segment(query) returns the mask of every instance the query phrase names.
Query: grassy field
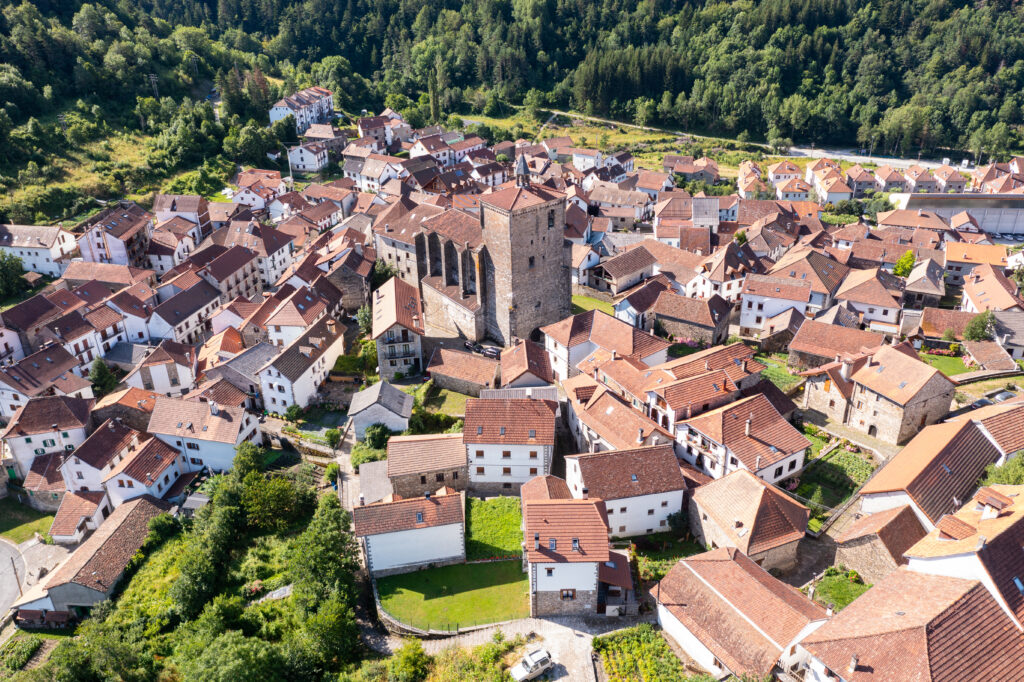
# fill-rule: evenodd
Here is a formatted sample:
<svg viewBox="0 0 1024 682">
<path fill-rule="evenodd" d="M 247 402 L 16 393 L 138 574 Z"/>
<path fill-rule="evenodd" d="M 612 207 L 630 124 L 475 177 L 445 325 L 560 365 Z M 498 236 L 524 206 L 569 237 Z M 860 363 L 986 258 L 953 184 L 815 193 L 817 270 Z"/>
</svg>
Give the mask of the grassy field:
<svg viewBox="0 0 1024 682">
<path fill-rule="evenodd" d="M 791 373 L 787 365 L 788 358 L 788 354 L 775 353 L 770 355 L 757 354 L 754 359 L 766 365 L 766 369 L 762 372 L 762 376 L 770 381 L 783 391 L 787 391 L 800 383 L 803 379 L 795 374 Z"/>
<path fill-rule="evenodd" d="M 427 411 L 444 413 L 452 416 L 461 417 L 465 416 L 466 402 L 470 396 L 438 387 L 432 381 L 420 384 L 413 384 L 402 386 L 402 390 L 416 397 Z"/>
<path fill-rule="evenodd" d="M 824 606 L 833 605 L 836 611 L 841 610 L 870 588 L 870 585 L 864 583 L 854 571 L 847 573 L 840 572 L 835 575 L 827 575 L 815 584 L 814 601 Z"/>
<path fill-rule="evenodd" d="M 961 357 L 934 355 L 923 353 L 919 353 L 920 359 L 934 367 L 947 376 L 952 376 L 972 371 L 964 363 Z"/>
<path fill-rule="evenodd" d="M 827 439 L 809 432 L 805 427 L 803 434 L 811 443 L 811 459 L 815 459 L 819 456 L 820 452 L 827 443 Z"/>
<path fill-rule="evenodd" d="M 382 578 L 377 581 L 382 607 L 401 622 L 425 629 L 453 629 L 457 627 L 523 618 L 529 615 L 528 580 L 519 560 L 469 565 L 463 564 L 418 571 L 413 573 Z"/>
<path fill-rule="evenodd" d="M 578 295 L 572 295 L 572 313 L 575 315 L 594 309 L 596 309 L 609 315 L 614 316 L 614 308 L 612 304 L 595 298 Z"/>
<path fill-rule="evenodd" d="M 44 514 L 19 503 L 11 497 L 0 499 L 0 535 L 16 543 L 20 543 L 32 538 L 34 533 L 47 534 L 54 518 L 54 514 Z"/>
<path fill-rule="evenodd" d="M 174 606 L 168 595 L 171 587 L 180 574 L 179 561 L 186 540 L 180 535 L 171 539 L 152 553 L 132 579 L 123 593 L 116 602 L 110 617 L 115 623 L 128 624 L 137 622 L 144 625 L 144 634 L 149 637 L 155 637 L 169 625 Z"/>
<path fill-rule="evenodd" d="M 823 457 L 812 462 L 799 476 L 800 483 L 795 491 L 795 495 L 810 501 L 811 515 L 808 525 L 809 530 L 817 532 L 831 513 L 828 508 L 834 509 L 847 500 L 868 478 L 877 466 L 869 456 L 851 452 L 843 447 L 838 447 Z"/>
<path fill-rule="evenodd" d="M 957 388 L 957 393 L 963 393 L 971 398 L 970 403 L 993 391 L 1007 389 L 1013 390 L 1024 384 L 1024 377 L 1014 377 L 986 380 L 962 385 Z"/>
<path fill-rule="evenodd" d="M 500 497 L 487 500 L 467 498 L 466 527 L 467 538 L 466 543 L 467 560 L 474 560 L 513 557 L 521 557 L 521 544 L 523 536 L 521 531 L 522 513 L 519 499 L 514 497 Z"/>
<path fill-rule="evenodd" d="M 681 558 L 704 552 L 705 548 L 691 540 L 679 538 L 670 533 L 658 533 L 650 535 L 638 537 L 634 540 L 635 548 L 633 552 L 636 561 L 640 579 L 645 581 L 654 580 L 660 580 Z"/>
</svg>

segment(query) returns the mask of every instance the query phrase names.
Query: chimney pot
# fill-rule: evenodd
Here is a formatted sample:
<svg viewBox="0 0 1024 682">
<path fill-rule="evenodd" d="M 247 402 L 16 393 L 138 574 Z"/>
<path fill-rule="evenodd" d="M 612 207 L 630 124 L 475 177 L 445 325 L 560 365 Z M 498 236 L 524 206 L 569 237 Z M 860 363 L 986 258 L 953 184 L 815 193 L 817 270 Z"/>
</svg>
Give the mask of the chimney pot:
<svg viewBox="0 0 1024 682">
<path fill-rule="evenodd" d="M 748 418 L 745 423 L 745 435 L 750 438 L 751 426 L 751 420 L 752 419 Z"/>
<path fill-rule="evenodd" d="M 589 499 L 589 489 L 585 486 L 582 490 L 582 499 Z"/>
<path fill-rule="evenodd" d="M 360 493 L 359 498 L 359 506 L 365 506 L 365 498 L 364 494 Z"/>
<path fill-rule="evenodd" d="M 638 444 L 643 442 L 643 430 L 642 428 L 638 428 L 638 433 L 637 440 Z"/>
<path fill-rule="evenodd" d="M 851 658 L 848 671 L 852 673 L 856 671 L 858 663 L 858 657 L 855 653 Z"/>
</svg>

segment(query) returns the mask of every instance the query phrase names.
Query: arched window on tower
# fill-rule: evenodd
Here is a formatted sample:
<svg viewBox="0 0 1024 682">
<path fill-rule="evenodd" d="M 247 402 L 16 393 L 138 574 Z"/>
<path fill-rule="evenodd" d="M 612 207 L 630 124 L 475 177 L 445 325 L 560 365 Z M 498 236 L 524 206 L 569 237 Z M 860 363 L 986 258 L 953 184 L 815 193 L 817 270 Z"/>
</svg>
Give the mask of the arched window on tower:
<svg viewBox="0 0 1024 682">
<path fill-rule="evenodd" d="M 553 209 L 548 211 L 548 229 L 552 229 L 554 227 L 555 217 L 555 212 Z"/>
</svg>

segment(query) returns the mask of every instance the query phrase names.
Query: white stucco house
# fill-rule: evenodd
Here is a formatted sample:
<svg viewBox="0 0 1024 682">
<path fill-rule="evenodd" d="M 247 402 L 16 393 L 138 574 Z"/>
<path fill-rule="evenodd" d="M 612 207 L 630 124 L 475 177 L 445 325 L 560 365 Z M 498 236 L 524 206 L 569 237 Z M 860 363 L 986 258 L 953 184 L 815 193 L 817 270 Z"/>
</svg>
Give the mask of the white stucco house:
<svg viewBox="0 0 1024 682">
<path fill-rule="evenodd" d="M 611 537 L 621 537 L 669 531 L 668 516 L 681 510 L 684 494 L 685 484 L 672 444 L 658 446 L 579 454 L 566 456 L 566 483 L 575 499 L 599 498 L 605 502 Z"/>
<path fill-rule="evenodd" d="M 323 318 L 283 349 L 281 353 L 258 371 L 265 408 L 272 412 L 282 413 L 291 405 L 295 404 L 304 407 L 311 403 L 337 358 L 344 353 L 344 327 L 329 316 Z"/>
<path fill-rule="evenodd" d="M 182 463 L 190 470 L 201 469 L 204 465 L 213 471 L 226 471 L 232 469 L 236 446 L 244 442 L 263 443 L 257 417 L 239 407 L 218 405 L 214 402 L 196 402 L 158 396 L 147 430 L 172 448 L 182 453 L 188 461 Z"/>
<path fill-rule="evenodd" d="M 380 381 L 367 388 L 354 394 L 349 406 L 348 415 L 352 422 L 356 438 L 362 440 L 368 426 L 379 423 L 388 427 L 391 431 L 398 432 L 407 430 L 414 402 L 413 396 L 393 386 L 385 381 Z"/>
<path fill-rule="evenodd" d="M 0 250 L 21 259 L 23 268 L 28 271 L 56 278 L 60 276 L 62 271 L 61 260 L 76 249 L 77 244 L 73 235 L 59 226 L 45 226 L 0 224 Z"/>
<path fill-rule="evenodd" d="M 430 566 L 465 562 L 465 535 L 464 494 L 442 488 L 435 494 L 428 493 L 424 496 L 357 506 L 352 510 L 354 533 L 360 540 L 369 572 L 375 577 L 411 572 Z"/>
<path fill-rule="evenodd" d="M 466 404 L 463 439 L 467 452 L 471 491 L 493 494 L 515 494 L 522 484 L 534 477 L 549 474 L 554 452 L 557 403 L 545 400 L 521 399 L 469 399 Z"/>
</svg>

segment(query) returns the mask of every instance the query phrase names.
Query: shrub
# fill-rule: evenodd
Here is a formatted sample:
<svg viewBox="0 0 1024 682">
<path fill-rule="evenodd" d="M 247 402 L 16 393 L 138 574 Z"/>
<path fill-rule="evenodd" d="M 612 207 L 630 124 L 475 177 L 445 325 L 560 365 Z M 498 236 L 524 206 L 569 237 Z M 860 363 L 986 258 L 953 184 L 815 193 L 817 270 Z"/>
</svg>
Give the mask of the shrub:
<svg viewBox="0 0 1024 682">
<path fill-rule="evenodd" d="M 400 682 L 420 682 L 426 678 L 431 657 L 423 650 L 422 643 L 417 639 L 408 639 L 389 661 L 388 668 L 389 681 Z"/>
<path fill-rule="evenodd" d="M 332 482 L 336 480 L 340 473 L 340 468 L 337 462 L 332 462 L 327 465 L 324 474 L 325 478 L 328 482 Z"/>
<path fill-rule="evenodd" d="M 2 670 L 20 671 L 42 644 L 42 639 L 35 636 L 29 636 L 10 640 L 0 650 L 0 678 L 6 677 Z"/>
<path fill-rule="evenodd" d="M 294 403 L 287 408 L 284 414 L 286 420 L 292 422 L 297 422 L 301 418 L 303 411 L 302 407 Z"/>
<path fill-rule="evenodd" d="M 388 440 L 395 432 L 391 431 L 385 424 L 380 423 L 376 423 L 367 427 L 364 434 L 364 441 L 368 447 L 375 449 L 380 449 L 385 448 Z"/>
<path fill-rule="evenodd" d="M 393 380 L 398 381 L 399 381 L 405 378 L 405 376 L 404 372 L 398 371 L 400 372 L 396 372 L 393 376 Z"/>
<path fill-rule="evenodd" d="M 340 444 L 342 439 L 341 432 L 337 429 L 328 429 L 324 435 L 328 445 L 333 449 L 337 449 Z"/>
<path fill-rule="evenodd" d="M 367 462 L 380 461 L 386 459 L 386 450 L 371 448 L 364 443 L 359 442 L 354 445 L 351 452 L 351 463 L 354 469 L 358 471 L 360 465 Z"/>
<path fill-rule="evenodd" d="M 667 516 L 667 521 L 670 528 L 674 533 L 681 535 L 687 532 L 689 528 L 688 526 L 687 517 L 685 510 L 682 509 Z"/>
</svg>

